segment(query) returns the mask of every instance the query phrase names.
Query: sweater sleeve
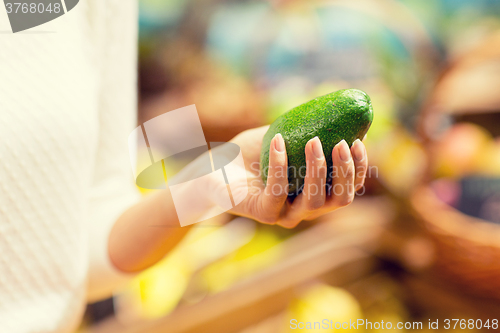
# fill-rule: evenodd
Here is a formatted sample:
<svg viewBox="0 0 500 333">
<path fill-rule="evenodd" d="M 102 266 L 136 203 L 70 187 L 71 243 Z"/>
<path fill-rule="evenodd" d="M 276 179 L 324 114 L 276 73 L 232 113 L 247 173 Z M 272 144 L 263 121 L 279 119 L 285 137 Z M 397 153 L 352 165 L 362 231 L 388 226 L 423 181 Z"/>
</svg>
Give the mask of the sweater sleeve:
<svg viewBox="0 0 500 333">
<path fill-rule="evenodd" d="M 111 229 L 119 216 L 129 207 L 138 201 L 139 195 L 134 184 L 128 149 L 128 136 L 136 126 L 137 116 L 137 10 L 135 1 L 109 0 L 100 9 L 104 9 L 105 16 L 99 30 L 99 65 L 101 69 L 99 111 L 99 136 L 89 201 L 89 224 L 88 241 L 89 255 L 88 300 L 95 300 L 110 296 L 114 289 L 132 276 L 121 272 L 111 264 L 108 252 L 108 240 Z"/>
</svg>

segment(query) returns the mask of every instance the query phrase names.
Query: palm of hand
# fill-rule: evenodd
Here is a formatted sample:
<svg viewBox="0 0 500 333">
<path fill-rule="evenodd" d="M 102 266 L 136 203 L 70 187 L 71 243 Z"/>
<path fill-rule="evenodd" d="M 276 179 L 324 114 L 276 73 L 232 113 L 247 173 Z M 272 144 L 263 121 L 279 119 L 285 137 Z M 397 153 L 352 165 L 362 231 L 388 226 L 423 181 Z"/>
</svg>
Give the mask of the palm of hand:
<svg viewBox="0 0 500 333">
<path fill-rule="evenodd" d="M 323 154 L 320 140 L 316 138 L 310 140 L 305 147 L 307 164 L 306 177 L 303 191 L 292 203 L 287 198 L 288 179 L 286 175 L 287 159 L 285 147 L 282 137 L 278 135 L 274 137 L 271 143 L 269 173 L 267 184 L 263 183 L 260 173 L 260 154 L 263 137 L 269 126 L 265 126 L 243 132 L 230 141 L 236 143 L 241 149 L 246 171 L 246 178 L 242 177 L 232 181 L 231 186 L 234 195 L 247 190 L 248 185 L 248 194 L 243 201 L 230 211 L 235 214 L 248 217 L 263 223 L 274 224 L 289 228 L 293 227 L 305 219 L 312 219 L 349 204 L 353 200 L 355 191 L 363 186 L 367 167 L 367 160 L 365 148 L 361 141 L 357 140 L 350 150 L 345 141 L 340 142 L 332 152 L 333 164 L 342 170 L 333 180 L 333 188 L 339 186 L 344 190 L 339 194 L 327 190 L 326 177 L 326 162 Z"/>
</svg>

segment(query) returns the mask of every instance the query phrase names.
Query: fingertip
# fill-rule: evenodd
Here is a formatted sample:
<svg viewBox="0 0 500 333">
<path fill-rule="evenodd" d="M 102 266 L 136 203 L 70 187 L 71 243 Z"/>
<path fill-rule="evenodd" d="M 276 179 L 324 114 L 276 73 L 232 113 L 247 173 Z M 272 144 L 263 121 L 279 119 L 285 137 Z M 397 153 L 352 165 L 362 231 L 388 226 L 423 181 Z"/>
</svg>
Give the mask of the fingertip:
<svg viewBox="0 0 500 333">
<path fill-rule="evenodd" d="M 270 145 L 271 147 L 269 157 L 269 168 L 278 167 L 283 167 L 287 165 L 287 161 L 286 148 L 282 135 L 278 132 L 273 138 Z"/>
<path fill-rule="evenodd" d="M 362 162 L 366 157 L 366 150 L 364 144 L 358 139 L 356 140 L 355 140 L 351 148 L 351 151 L 353 156 L 357 163 L 358 162 Z"/>
<path fill-rule="evenodd" d="M 321 141 L 318 136 L 314 137 L 315 138 L 310 139 L 306 145 L 306 150 L 310 150 L 309 151 L 315 159 L 320 160 L 324 159 L 324 156 L 323 149 Z"/>
<path fill-rule="evenodd" d="M 351 158 L 351 153 L 348 145 L 346 141 L 343 139 L 334 147 L 334 151 L 338 156 L 343 163 L 347 163 L 350 162 Z"/>
<path fill-rule="evenodd" d="M 281 134 L 279 133 L 278 133 L 274 136 L 273 141 L 273 146 L 276 152 L 280 153 L 284 153 L 286 149 L 285 146 L 284 140 Z"/>
<path fill-rule="evenodd" d="M 269 161 L 269 168 L 266 186 L 266 193 L 271 194 L 272 197 L 279 198 L 286 195 L 288 191 L 287 184 L 288 186 L 287 164 L 288 164 L 283 137 L 278 132 L 272 140 L 271 144 L 272 148 L 270 152 Z"/>
</svg>

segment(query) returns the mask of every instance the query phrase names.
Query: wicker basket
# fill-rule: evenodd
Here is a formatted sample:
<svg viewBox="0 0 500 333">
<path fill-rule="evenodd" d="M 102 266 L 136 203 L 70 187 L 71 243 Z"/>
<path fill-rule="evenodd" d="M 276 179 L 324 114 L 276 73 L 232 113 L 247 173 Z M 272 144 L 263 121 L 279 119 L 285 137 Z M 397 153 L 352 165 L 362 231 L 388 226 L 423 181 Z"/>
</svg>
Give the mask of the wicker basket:
<svg viewBox="0 0 500 333">
<path fill-rule="evenodd" d="M 469 91 L 469 95 L 463 92 L 469 77 L 474 78 L 477 73 L 476 69 L 490 63 L 500 61 L 500 33 L 494 33 L 473 48 L 457 57 L 442 71 L 430 95 L 424 104 L 419 120 L 418 131 L 423 142 L 428 156 L 429 166 L 422 186 L 411 195 L 410 202 L 418 219 L 435 243 L 435 271 L 440 273 L 451 282 L 457 282 L 467 292 L 500 299 L 500 225 L 466 215 L 441 201 L 429 185 L 433 178 L 432 165 L 437 156 L 434 148 L 437 138 L 436 134 L 442 126 L 442 120 L 450 116 L 461 122 L 461 117 L 479 114 L 492 114 L 500 112 L 500 100 L 494 86 L 489 85 L 478 87 Z"/>
<path fill-rule="evenodd" d="M 435 242 L 436 254 L 435 269 L 466 289 L 463 291 L 500 299 L 500 226 L 486 221 L 468 216 L 442 202 L 429 187 L 420 187 L 411 198 L 411 204 L 426 229 Z"/>
</svg>

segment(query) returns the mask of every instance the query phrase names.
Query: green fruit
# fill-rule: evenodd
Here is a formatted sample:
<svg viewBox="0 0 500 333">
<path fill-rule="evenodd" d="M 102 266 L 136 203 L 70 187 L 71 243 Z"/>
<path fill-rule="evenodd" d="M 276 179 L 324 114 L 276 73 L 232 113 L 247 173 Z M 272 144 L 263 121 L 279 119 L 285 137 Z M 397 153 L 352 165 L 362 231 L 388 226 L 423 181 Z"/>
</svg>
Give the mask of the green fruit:
<svg viewBox="0 0 500 333">
<path fill-rule="evenodd" d="M 284 139 L 288 158 L 288 165 L 289 195 L 293 196 L 299 193 L 303 188 L 306 166 L 305 147 L 308 141 L 317 135 L 322 143 L 330 175 L 332 168 L 332 151 L 335 145 L 344 139 L 350 147 L 356 139 L 363 139 L 371 124 L 373 117 L 373 111 L 370 98 L 364 91 L 354 89 L 341 90 L 319 97 L 292 109 L 282 115 L 273 122 L 264 137 L 260 155 L 261 172 L 264 183 L 266 183 L 269 163 L 269 152 L 271 140 L 279 132 Z"/>
</svg>

